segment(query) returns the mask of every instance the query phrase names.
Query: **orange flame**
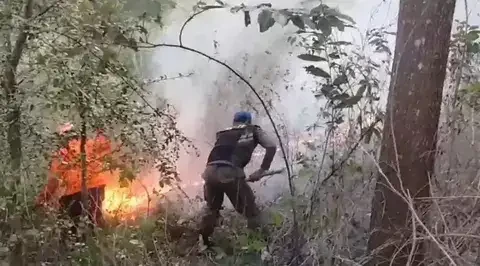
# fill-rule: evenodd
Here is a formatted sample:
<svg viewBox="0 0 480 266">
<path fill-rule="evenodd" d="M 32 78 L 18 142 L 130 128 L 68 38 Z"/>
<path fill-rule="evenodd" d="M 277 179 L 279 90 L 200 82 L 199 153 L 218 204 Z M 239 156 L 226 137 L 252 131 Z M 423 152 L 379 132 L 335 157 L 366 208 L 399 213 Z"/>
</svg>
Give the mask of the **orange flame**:
<svg viewBox="0 0 480 266">
<path fill-rule="evenodd" d="M 166 193 L 172 189 L 170 186 L 165 186 L 160 189 L 159 182 L 160 176 L 158 172 L 154 170 L 142 172 L 136 179 L 131 182 L 127 183 L 127 186 L 122 186 L 119 181 L 120 172 L 118 171 L 110 172 L 106 178 L 109 182 L 106 187 L 105 192 L 105 197 L 102 208 L 107 217 L 114 217 L 119 220 L 123 221 L 137 218 L 140 216 L 144 216 L 158 209 L 156 204 L 161 195 Z"/>
</svg>

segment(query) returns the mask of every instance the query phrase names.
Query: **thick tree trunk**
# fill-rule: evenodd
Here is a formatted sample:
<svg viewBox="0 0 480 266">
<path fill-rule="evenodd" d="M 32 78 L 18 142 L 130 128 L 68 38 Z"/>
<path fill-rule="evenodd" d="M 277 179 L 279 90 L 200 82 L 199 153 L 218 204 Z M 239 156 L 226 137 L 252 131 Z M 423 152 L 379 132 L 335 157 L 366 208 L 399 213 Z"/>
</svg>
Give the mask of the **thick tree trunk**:
<svg viewBox="0 0 480 266">
<path fill-rule="evenodd" d="M 385 176 L 379 174 L 372 206 L 371 226 L 372 233 L 369 240 L 368 249 L 373 258 L 369 265 L 418 265 L 424 256 L 423 242 L 413 241 L 412 216 L 408 205 L 402 197 L 391 190 L 395 189 L 405 197 L 411 196 L 420 219 L 424 218 L 425 211 L 415 198 L 429 196 L 429 176 L 433 171 L 435 157 L 436 139 L 449 47 L 450 36 L 455 5 L 455 0 L 422 1 L 416 0 L 401 0 L 400 4 L 392 79 L 390 86 L 380 159 L 380 166 Z M 416 231 L 421 230 L 416 222 Z"/>
</svg>

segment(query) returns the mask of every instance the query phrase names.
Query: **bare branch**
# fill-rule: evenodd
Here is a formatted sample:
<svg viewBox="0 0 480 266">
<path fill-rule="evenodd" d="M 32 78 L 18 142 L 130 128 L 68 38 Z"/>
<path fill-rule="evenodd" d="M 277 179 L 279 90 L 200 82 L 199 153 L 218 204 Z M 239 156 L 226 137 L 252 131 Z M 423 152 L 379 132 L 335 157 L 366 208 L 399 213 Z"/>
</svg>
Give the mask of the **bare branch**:
<svg viewBox="0 0 480 266">
<path fill-rule="evenodd" d="M 180 46 L 183 46 L 183 41 L 182 39 L 184 30 L 187 24 L 192 21 L 195 17 L 203 13 L 208 10 L 213 9 L 225 8 L 222 6 L 209 6 L 209 8 L 205 8 L 200 11 L 197 12 L 190 16 L 183 24 L 180 30 L 179 35 L 179 42 Z"/>
</svg>

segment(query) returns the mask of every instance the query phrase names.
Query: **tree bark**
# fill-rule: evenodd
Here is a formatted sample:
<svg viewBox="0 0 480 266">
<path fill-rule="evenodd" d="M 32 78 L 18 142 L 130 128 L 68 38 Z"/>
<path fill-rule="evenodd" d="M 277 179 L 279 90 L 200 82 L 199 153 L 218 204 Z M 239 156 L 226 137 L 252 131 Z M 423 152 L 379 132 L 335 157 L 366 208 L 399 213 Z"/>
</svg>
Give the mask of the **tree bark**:
<svg viewBox="0 0 480 266">
<path fill-rule="evenodd" d="M 2 80 L 2 86 L 5 92 L 6 101 L 8 108 L 6 119 L 7 127 L 7 138 L 8 140 L 12 174 L 15 178 L 15 182 L 17 185 L 20 180 L 21 156 L 22 156 L 20 129 L 20 117 L 21 113 L 19 104 L 17 100 L 18 93 L 16 75 L 17 69 L 21 59 L 27 40 L 29 28 L 28 22 L 25 22 L 20 29 L 13 48 L 7 52 L 8 54 Z M 32 16 L 33 8 L 33 0 L 27 0 L 24 9 L 24 17 L 27 21 Z"/>
<path fill-rule="evenodd" d="M 371 234 L 368 244 L 368 249 L 373 258 L 368 265 L 419 265 L 425 256 L 424 242 L 413 240 L 414 232 L 421 231 L 416 221 L 416 229 L 412 229 L 412 214 L 408 205 L 404 198 L 412 198 L 413 206 L 420 219 L 424 219 L 428 204 L 421 206 L 416 198 L 429 196 L 429 177 L 434 168 L 437 133 L 447 61 L 449 52 L 449 43 L 456 0 L 421 1 L 417 0 L 401 0 L 400 4 L 397 28 L 397 35 L 393 68 L 393 75 L 391 81 L 379 164 L 383 174 L 379 174 L 372 204 L 372 213 L 370 226 Z M 398 191 L 402 196 L 395 193 L 392 189 Z"/>
<path fill-rule="evenodd" d="M 88 217 L 89 205 L 88 189 L 87 184 L 88 180 L 87 163 L 86 144 L 87 140 L 87 119 L 86 115 L 87 111 L 87 107 L 85 105 L 85 100 L 82 95 L 79 95 L 81 127 L 80 132 L 80 150 L 81 172 L 81 199 L 83 208 L 82 209 L 82 217 Z"/>
<path fill-rule="evenodd" d="M 33 8 L 33 0 L 25 0 L 24 11 L 23 18 L 28 21 L 25 21 L 20 28 L 13 47 L 11 48 L 10 33 L 6 33 L 5 45 L 7 56 L 2 75 L 1 82 L 2 89 L 4 90 L 5 100 L 8 109 L 6 115 L 5 121 L 7 126 L 7 139 L 9 147 L 11 177 L 14 181 L 11 187 L 11 191 L 13 195 L 13 202 L 15 205 L 19 204 L 16 194 L 17 188 L 20 184 L 21 180 L 22 147 L 21 136 L 21 113 L 20 104 L 17 98 L 18 94 L 17 79 L 16 77 L 17 69 L 26 46 L 29 30 L 28 19 L 32 18 Z M 13 220 L 20 223 L 12 222 L 12 235 L 17 235 L 16 242 L 15 240 L 9 258 L 9 264 L 13 266 L 20 266 L 25 265 L 23 241 L 16 233 L 22 228 L 22 219 Z M 13 1 L 7 1 L 6 19 L 11 19 L 12 15 L 12 9 Z"/>
</svg>

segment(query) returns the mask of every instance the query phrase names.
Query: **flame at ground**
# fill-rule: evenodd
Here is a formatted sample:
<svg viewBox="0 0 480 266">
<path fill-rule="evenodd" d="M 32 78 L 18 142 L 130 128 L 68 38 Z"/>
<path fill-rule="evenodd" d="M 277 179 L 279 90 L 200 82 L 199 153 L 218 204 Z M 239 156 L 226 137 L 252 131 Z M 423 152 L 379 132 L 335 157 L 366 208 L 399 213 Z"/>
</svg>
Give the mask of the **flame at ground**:
<svg viewBox="0 0 480 266">
<path fill-rule="evenodd" d="M 120 174 L 118 171 L 109 173 L 107 178 L 108 182 L 105 191 L 105 196 L 102 207 L 103 211 L 107 217 L 114 217 L 115 219 L 124 220 L 136 219 L 140 216 L 145 216 L 150 213 L 155 212 L 158 207 L 158 199 L 173 188 L 169 186 L 165 186 L 161 189 L 159 184 L 160 176 L 157 170 L 144 171 L 133 181 L 126 184 L 126 186 L 122 186 L 119 181 Z"/>
</svg>

